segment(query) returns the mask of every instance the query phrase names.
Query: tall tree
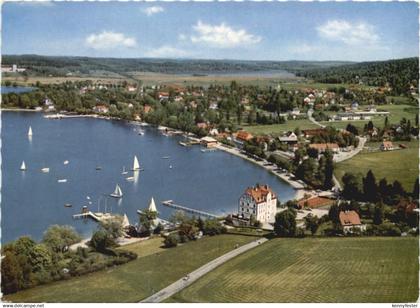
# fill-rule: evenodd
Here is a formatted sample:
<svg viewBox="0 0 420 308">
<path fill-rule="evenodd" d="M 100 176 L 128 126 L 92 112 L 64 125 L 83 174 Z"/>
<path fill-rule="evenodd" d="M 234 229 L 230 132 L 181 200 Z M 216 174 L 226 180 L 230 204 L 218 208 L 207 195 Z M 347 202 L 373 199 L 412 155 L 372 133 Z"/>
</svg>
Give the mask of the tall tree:
<svg viewBox="0 0 420 308">
<path fill-rule="evenodd" d="M 378 186 L 377 186 L 375 177 L 372 171 L 370 170 L 369 170 L 365 178 L 363 178 L 363 189 L 364 199 L 369 202 L 374 202 L 378 201 Z"/>
<path fill-rule="evenodd" d="M 330 150 L 326 150 L 328 151 L 324 152 L 325 162 L 325 170 L 324 175 L 325 173 L 324 182 L 324 188 L 327 189 L 331 189 L 333 186 L 334 185 L 333 180 L 334 166 L 333 161 L 333 154 Z"/>
<path fill-rule="evenodd" d="M 353 200 L 357 200 L 359 199 L 361 194 L 360 185 L 360 181 L 359 177 L 352 173 L 345 173 L 342 178 L 343 184 L 343 189 L 342 194 L 346 199 Z"/>
<path fill-rule="evenodd" d="M 294 236 L 296 232 L 296 215 L 295 211 L 291 209 L 288 209 L 276 214 L 275 219 L 274 229 L 275 233 L 279 236 L 283 236 L 290 237 Z"/>
</svg>

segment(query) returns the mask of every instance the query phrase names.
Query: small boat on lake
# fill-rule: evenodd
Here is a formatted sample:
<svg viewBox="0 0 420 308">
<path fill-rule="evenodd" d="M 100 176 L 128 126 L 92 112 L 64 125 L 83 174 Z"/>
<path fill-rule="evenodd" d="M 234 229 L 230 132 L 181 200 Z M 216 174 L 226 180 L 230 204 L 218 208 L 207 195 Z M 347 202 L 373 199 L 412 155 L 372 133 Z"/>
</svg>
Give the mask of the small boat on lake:
<svg viewBox="0 0 420 308">
<path fill-rule="evenodd" d="M 30 125 L 28 132 L 28 134 L 26 134 L 30 137 L 32 137 L 33 133 L 31 126 Z"/>
<path fill-rule="evenodd" d="M 140 171 L 140 167 L 138 159 L 136 155 L 135 154 L 134 158 L 132 171 Z"/>
<path fill-rule="evenodd" d="M 69 207 L 67 208 L 72 207 L 72 204 L 68 203 L 67 203 L 63 205 L 65 206 L 63 207 Z"/>
<path fill-rule="evenodd" d="M 24 161 L 23 160 L 20 168 L 21 171 L 26 171 L 26 165 Z"/>
<path fill-rule="evenodd" d="M 98 170 L 102 170 L 102 167 L 100 166 L 96 166 L 96 168 L 94 169 Z"/>
<path fill-rule="evenodd" d="M 162 159 L 169 159 L 171 157 L 169 156 L 163 156 Z"/>
<path fill-rule="evenodd" d="M 44 168 L 43 168 L 40 170 L 44 173 L 48 173 L 50 170 L 50 168 L 46 167 Z"/>
<path fill-rule="evenodd" d="M 117 198 L 121 198 L 123 195 L 122 191 L 119 185 L 117 184 L 113 193 L 110 194 L 111 197 Z"/>
<path fill-rule="evenodd" d="M 138 135 L 143 135 L 146 133 L 142 130 L 138 130 Z"/>
<path fill-rule="evenodd" d="M 70 162 L 67 160 L 66 160 L 62 163 L 65 165 L 66 165 Z"/>
<path fill-rule="evenodd" d="M 169 169 L 172 169 L 174 167 L 171 165 L 169 165 Z"/>
<path fill-rule="evenodd" d="M 124 175 L 128 173 L 128 170 L 127 172 L 124 165 L 123 168 L 123 169 L 121 174 Z"/>
<path fill-rule="evenodd" d="M 66 183 L 67 181 L 67 179 L 60 179 L 56 182 L 61 183 Z"/>
<path fill-rule="evenodd" d="M 185 147 L 192 145 L 186 142 L 179 141 L 179 144 Z"/>
<path fill-rule="evenodd" d="M 129 181 L 134 181 L 135 179 L 135 177 L 133 176 L 131 177 L 127 177 L 126 180 Z"/>
</svg>

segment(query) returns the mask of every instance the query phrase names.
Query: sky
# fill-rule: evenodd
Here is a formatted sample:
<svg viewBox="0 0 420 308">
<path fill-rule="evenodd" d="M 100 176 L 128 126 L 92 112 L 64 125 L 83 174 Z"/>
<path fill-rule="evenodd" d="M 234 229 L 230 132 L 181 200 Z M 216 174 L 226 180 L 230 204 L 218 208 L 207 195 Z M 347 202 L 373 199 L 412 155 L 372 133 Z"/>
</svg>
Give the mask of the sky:
<svg viewBox="0 0 420 308">
<path fill-rule="evenodd" d="M 418 4 L 414 2 L 163 2 L 9 2 L 2 5 L 2 37 L 1 50 L 3 54 L 26 54 L 132 58 L 180 58 L 203 59 L 271 60 L 323 60 L 372 61 L 418 56 L 419 40 L 419 21 Z"/>
</svg>

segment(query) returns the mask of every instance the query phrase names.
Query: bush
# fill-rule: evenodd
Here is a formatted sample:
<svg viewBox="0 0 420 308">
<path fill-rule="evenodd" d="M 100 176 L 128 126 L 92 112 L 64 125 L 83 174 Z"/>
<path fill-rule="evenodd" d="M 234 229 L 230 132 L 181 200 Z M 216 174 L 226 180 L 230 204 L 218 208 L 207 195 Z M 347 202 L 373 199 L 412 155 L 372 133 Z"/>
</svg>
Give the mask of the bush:
<svg viewBox="0 0 420 308">
<path fill-rule="evenodd" d="M 226 227 L 221 224 L 217 219 L 208 219 L 204 221 L 203 228 L 203 234 L 212 236 L 215 235 L 216 235 L 228 232 L 227 231 Z"/>
<path fill-rule="evenodd" d="M 164 246 L 167 248 L 176 247 L 178 244 L 180 240 L 179 235 L 175 233 L 171 233 L 165 238 L 164 242 Z"/>
<path fill-rule="evenodd" d="M 106 252 L 109 247 L 111 247 L 115 246 L 115 242 L 114 241 L 108 234 L 105 230 L 99 230 L 94 233 L 90 241 L 89 240 L 89 245 L 97 251 L 100 252 Z"/>
</svg>

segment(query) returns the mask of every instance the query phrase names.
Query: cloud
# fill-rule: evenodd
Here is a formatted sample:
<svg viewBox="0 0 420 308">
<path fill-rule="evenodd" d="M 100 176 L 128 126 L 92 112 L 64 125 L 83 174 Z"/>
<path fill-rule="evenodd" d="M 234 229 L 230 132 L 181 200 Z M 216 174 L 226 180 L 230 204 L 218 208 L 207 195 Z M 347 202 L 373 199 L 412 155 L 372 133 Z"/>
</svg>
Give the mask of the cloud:
<svg viewBox="0 0 420 308">
<path fill-rule="evenodd" d="M 190 54 L 187 51 L 170 46 L 166 45 L 165 45 L 158 48 L 152 49 L 145 53 L 145 56 L 149 57 L 160 58 L 178 58 L 186 56 Z"/>
<path fill-rule="evenodd" d="M 119 47 L 126 47 L 130 48 L 138 46 L 135 38 L 131 37 L 127 37 L 125 34 L 111 31 L 104 31 L 98 34 L 92 34 L 87 37 L 85 41 L 88 47 L 99 50 L 113 49 Z"/>
<path fill-rule="evenodd" d="M 158 13 L 164 12 L 164 8 L 160 6 L 152 6 L 150 7 L 145 8 L 142 10 L 147 16 L 151 16 Z"/>
<path fill-rule="evenodd" d="M 193 27 L 193 29 L 197 35 L 190 36 L 193 43 L 203 43 L 209 45 L 213 47 L 222 48 L 230 48 L 237 47 L 243 45 L 247 45 L 259 43 L 261 41 L 261 37 L 249 33 L 244 29 L 234 29 L 222 22 L 220 25 L 214 25 L 206 24 L 200 21 Z"/>
<path fill-rule="evenodd" d="M 317 27 L 318 34 L 322 37 L 331 40 L 336 41 L 340 41 L 348 45 L 374 45 L 379 43 L 379 36 L 372 25 L 363 22 L 353 23 L 343 20 L 330 20 L 324 24 Z"/>
</svg>

